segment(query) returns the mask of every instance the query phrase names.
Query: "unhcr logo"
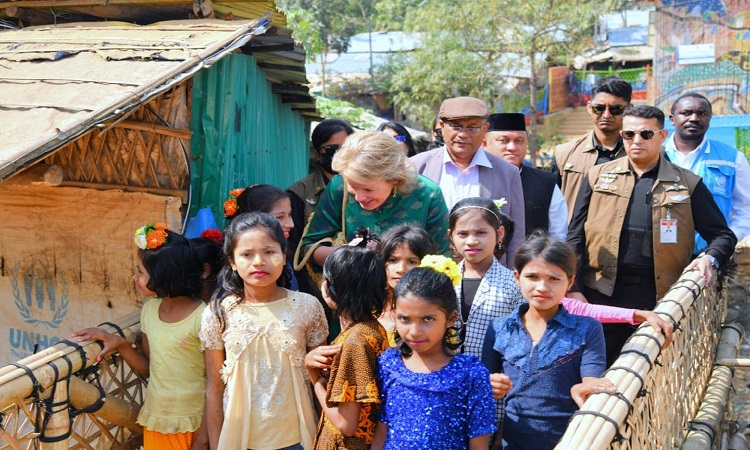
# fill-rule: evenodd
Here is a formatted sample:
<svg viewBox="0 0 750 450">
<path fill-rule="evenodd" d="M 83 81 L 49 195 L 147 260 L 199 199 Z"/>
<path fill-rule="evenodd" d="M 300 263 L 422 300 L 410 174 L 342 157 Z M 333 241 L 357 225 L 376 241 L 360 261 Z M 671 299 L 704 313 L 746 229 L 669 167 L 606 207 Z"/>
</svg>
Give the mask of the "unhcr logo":
<svg viewBox="0 0 750 450">
<path fill-rule="evenodd" d="M 35 258 L 26 267 L 22 267 L 22 261 L 16 262 L 11 275 L 11 286 L 15 301 L 15 305 L 23 321 L 36 327 L 42 325 L 48 330 L 58 328 L 67 314 L 69 305 L 67 284 L 62 276 L 59 277 L 61 282 L 61 290 L 58 292 L 54 273 L 47 264 L 40 259 Z"/>
</svg>

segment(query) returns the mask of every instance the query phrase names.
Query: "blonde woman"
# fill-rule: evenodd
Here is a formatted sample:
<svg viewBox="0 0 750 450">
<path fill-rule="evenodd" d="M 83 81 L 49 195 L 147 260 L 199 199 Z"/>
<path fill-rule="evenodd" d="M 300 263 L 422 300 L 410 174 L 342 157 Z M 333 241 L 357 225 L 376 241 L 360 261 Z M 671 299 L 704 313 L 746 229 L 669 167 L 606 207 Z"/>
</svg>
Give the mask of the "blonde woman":
<svg viewBox="0 0 750 450">
<path fill-rule="evenodd" d="M 345 242 L 354 239 L 356 230 L 361 227 L 368 228 L 370 233 L 381 234 L 393 227 L 403 224 L 413 224 L 425 229 L 437 241 L 440 253 L 446 253 L 449 246 L 447 235 L 448 211 L 438 184 L 418 174 L 404 153 L 398 141 L 384 132 L 372 131 L 360 131 L 349 136 L 334 156 L 332 169 L 340 174 L 333 178 L 322 195 L 308 228 L 303 237 L 295 263 L 297 271 L 308 261 L 320 267 L 334 248 L 334 239 L 340 232 Z"/>
</svg>

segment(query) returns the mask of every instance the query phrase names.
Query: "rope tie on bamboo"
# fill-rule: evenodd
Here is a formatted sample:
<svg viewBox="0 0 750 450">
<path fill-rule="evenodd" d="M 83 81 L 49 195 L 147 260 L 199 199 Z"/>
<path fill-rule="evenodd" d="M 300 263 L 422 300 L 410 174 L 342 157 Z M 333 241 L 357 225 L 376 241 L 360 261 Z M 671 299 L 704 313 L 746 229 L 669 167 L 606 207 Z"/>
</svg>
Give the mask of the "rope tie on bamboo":
<svg viewBox="0 0 750 450">
<path fill-rule="evenodd" d="M 62 435 L 58 436 L 50 437 L 46 435 L 46 431 L 48 423 L 52 416 L 56 413 L 67 411 L 70 416 L 69 383 L 66 386 L 67 392 L 64 400 L 57 402 L 53 402 L 56 392 L 60 375 L 58 368 L 52 361 L 46 364 L 51 367 L 55 374 L 50 395 L 44 400 L 45 412 L 42 422 L 42 426 L 40 434 L 38 438 L 40 442 L 50 443 L 57 442 L 67 439 L 72 434 L 72 421 L 69 421 L 68 431 Z M 62 359 L 68 364 L 68 374 L 72 373 L 73 366 L 71 361 L 65 354 Z"/>
<path fill-rule="evenodd" d="M 123 339 L 127 339 L 126 338 L 125 334 L 122 328 L 118 325 L 112 322 L 111 322 L 106 321 L 99 324 L 98 327 L 102 327 L 100 326 L 105 325 L 112 327 Z"/>
<path fill-rule="evenodd" d="M 612 366 L 603 373 L 601 377 L 605 377 L 608 372 L 616 370 L 622 370 L 627 372 L 636 377 L 640 382 L 641 386 L 637 395 L 636 398 L 640 398 L 643 397 L 649 393 L 645 388 L 645 382 L 643 378 L 639 373 L 632 369 L 628 367 L 624 366 Z"/>
<path fill-rule="evenodd" d="M 615 420 L 608 416 L 602 413 L 595 411 L 583 410 L 579 410 L 575 411 L 571 417 L 571 421 L 574 416 L 583 415 L 592 415 L 603 419 L 608 422 L 614 427 L 615 431 L 615 435 L 612 442 L 616 442 L 625 439 L 620 432 L 619 425 Z"/>
<path fill-rule="evenodd" d="M 83 346 L 76 342 L 64 338 L 64 340 L 59 341 L 64 344 L 75 348 L 79 355 L 82 361 L 81 366 L 81 370 L 85 369 L 88 363 L 88 359 L 86 355 L 86 352 Z M 103 350 L 103 343 L 99 341 L 94 341 L 99 344 Z"/>
<path fill-rule="evenodd" d="M 699 284 L 695 281 L 691 279 L 682 279 L 673 285 L 667 292 L 675 291 L 679 289 L 687 289 L 691 293 L 693 297 L 693 301 L 695 301 L 700 293 L 702 289 Z M 690 287 L 684 284 L 691 283 L 697 290 L 697 291 Z"/>
<path fill-rule="evenodd" d="M 100 382 L 98 374 L 99 368 L 99 363 L 93 364 L 87 368 L 88 362 L 84 347 L 77 343 L 66 339 L 60 341 L 66 344 L 76 348 L 82 361 L 81 369 L 74 374 L 98 389 L 99 393 L 99 397 L 96 402 L 89 406 L 80 410 L 76 410 L 71 407 L 71 418 L 83 413 L 89 413 L 98 411 L 103 405 L 106 397 L 106 393 Z M 100 341 L 94 341 L 103 349 L 105 345 Z"/>
<path fill-rule="evenodd" d="M 628 416 L 632 412 L 633 408 L 632 404 L 625 395 L 617 391 L 599 390 L 595 390 L 590 393 L 590 395 L 597 394 L 605 394 L 616 398 L 624 402 L 628 407 Z"/>
<path fill-rule="evenodd" d="M 649 355 L 645 353 L 638 350 L 632 349 L 627 349 L 629 350 L 624 350 L 620 352 L 620 355 L 628 354 L 632 353 L 642 357 L 643 358 L 648 362 L 650 371 L 652 368 L 653 370 L 654 363 L 651 359 Z M 661 364 L 657 362 L 660 366 Z"/>
<path fill-rule="evenodd" d="M 32 383 L 32 393 L 26 398 L 32 397 L 34 398 L 33 402 L 36 406 L 36 419 L 34 423 L 34 432 L 39 434 L 40 417 L 41 411 L 44 406 L 43 402 L 40 397 L 40 392 L 44 392 L 44 389 L 41 385 L 31 369 L 24 365 L 14 362 L 9 364 L 25 371 L 27 376 L 29 377 Z"/>
<path fill-rule="evenodd" d="M 653 335 L 648 333 L 643 333 L 637 332 L 633 334 L 632 334 L 629 340 L 636 337 L 645 337 L 651 339 L 657 346 L 659 350 L 659 353 L 655 359 L 655 364 L 662 365 L 656 361 L 656 360 L 661 352 L 661 348 L 662 344 L 661 343 L 657 337 Z"/>
<path fill-rule="evenodd" d="M 682 317 L 686 317 L 685 309 L 681 303 L 673 299 L 667 299 L 659 301 L 659 304 L 666 303 L 673 303 L 677 305 L 681 311 L 682 315 Z"/>
<path fill-rule="evenodd" d="M 659 311 L 655 313 L 658 315 L 662 315 L 667 317 L 672 321 L 674 330 L 675 331 L 681 330 L 681 328 L 679 324 L 675 318 L 670 314 L 666 312 L 663 312 Z"/>
<path fill-rule="evenodd" d="M 716 435 L 716 431 L 714 427 L 710 424 L 706 422 L 697 420 L 693 420 L 688 422 L 688 426 L 684 428 L 688 430 L 705 433 L 709 438 L 710 442 L 714 442 Z"/>
</svg>

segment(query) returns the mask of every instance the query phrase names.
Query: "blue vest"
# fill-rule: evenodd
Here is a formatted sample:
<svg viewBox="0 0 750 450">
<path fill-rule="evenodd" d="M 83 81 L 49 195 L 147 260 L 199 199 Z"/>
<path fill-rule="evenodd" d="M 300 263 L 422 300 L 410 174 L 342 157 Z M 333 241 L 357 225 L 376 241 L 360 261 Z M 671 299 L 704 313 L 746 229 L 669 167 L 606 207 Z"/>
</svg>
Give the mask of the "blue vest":
<svg viewBox="0 0 750 450">
<path fill-rule="evenodd" d="M 719 141 L 705 139 L 698 148 L 698 154 L 691 167 L 682 166 L 700 176 L 703 182 L 712 194 L 728 225 L 732 208 L 732 196 L 735 185 L 736 161 L 738 150 Z M 673 163 L 677 164 L 676 149 L 673 138 L 667 142 L 665 148 L 666 154 Z M 702 251 L 708 244 L 696 232 L 696 240 L 695 253 Z"/>
</svg>

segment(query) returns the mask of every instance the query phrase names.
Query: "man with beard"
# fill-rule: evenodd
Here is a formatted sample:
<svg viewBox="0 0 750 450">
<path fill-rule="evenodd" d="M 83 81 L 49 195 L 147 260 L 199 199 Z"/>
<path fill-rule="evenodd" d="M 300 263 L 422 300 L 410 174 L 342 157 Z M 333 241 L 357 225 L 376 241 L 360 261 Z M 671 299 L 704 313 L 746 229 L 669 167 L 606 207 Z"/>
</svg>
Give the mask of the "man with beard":
<svg viewBox="0 0 750 450">
<path fill-rule="evenodd" d="M 490 115 L 488 119 L 489 127 L 482 145 L 486 151 L 505 160 L 518 168 L 520 172 L 525 205 L 525 235 L 529 236 L 533 231 L 540 229 L 545 231 L 551 236 L 564 241 L 567 237 L 568 223 L 568 213 L 565 201 L 556 183 L 557 177 L 549 172 L 524 164 L 528 142 L 525 117 L 522 113 L 497 113 Z"/>
<path fill-rule="evenodd" d="M 574 140 L 557 146 L 554 153 L 552 172 L 558 174 L 558 183 L 567 203 L 569 221 L 573 212 L 576 198 L 583 178 L 593 166 L 605 163 L 623 157 L 625 153 L 620 133 L 622 126 L 622 115 L 624 111 L 630 104 L 633 89 L 629 83 L 618 77 L 613 77 L 600 78 L 594 85 L 591 92 L 591 99 L 587 104 L 587 110 L 593 119 L 594 129 L 582 136 Z"/>
<path fill-rule="evenodd" d="M 744 154 L 735 148 L 718 141 L 712 140 L 706 138 L 712 115 L 712 105 L 706 97 L 696 93 L 687 93 L 679 97 L 672 105 L 669 118 L 675 128 L 675 132 L 665 145 L 666 154 L 670 161 L 699 175 L 712 194 L 715 201 L 738 240 L 750 235 L 750 167 Z M 702 251 L 706 244 L 700 237 L 696 237 L 695 253 Z"/>
</svg>

